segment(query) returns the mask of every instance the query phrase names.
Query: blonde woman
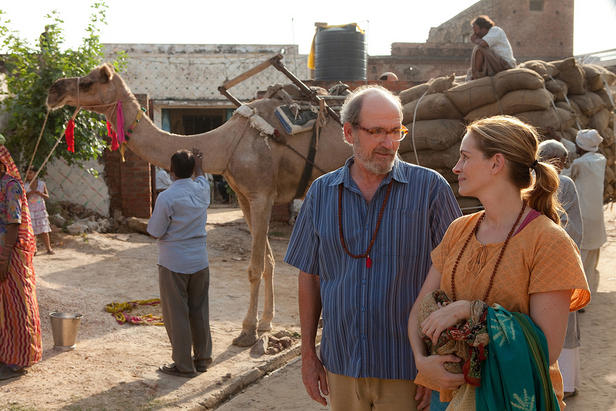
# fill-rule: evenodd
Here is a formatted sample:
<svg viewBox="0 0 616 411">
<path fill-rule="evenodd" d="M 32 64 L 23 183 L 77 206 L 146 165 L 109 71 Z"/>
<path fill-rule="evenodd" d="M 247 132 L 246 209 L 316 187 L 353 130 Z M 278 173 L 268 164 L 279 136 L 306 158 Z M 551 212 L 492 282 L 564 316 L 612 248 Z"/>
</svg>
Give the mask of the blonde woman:
<svg viewBox="0 0 616 411">
<path fill-rule="evenodd" d="M 564 408 L 562 380 L 557 361 L 565 336 L 568 312 L 586 306 L 590 297 L 579 254 L 573 242 L 559 225 L 558 175 L 553 166 L 537 160 L 538 136 L 535 129 L 513 117 L 497 116 L 476 121 L 469 125 L 460 147 L 460 158 L 453 170 L 458 176 L 460 195 L 479 198 L 485 211 L 461 217 L 451 224 L 441 242 L 432 253 L 432 266 L 417 300 L 438 289 L 443 290 L 452 302 L 433 312 L 421 324 L 417 323 L 419 302 L 414 305 L 409 318 L 409 336 L 419 373 L 415 382 L 441 391 L 441 400 L 451 400 L 453 389 L 465 399 L 455 398 L 449 408 L 460 409 L 455 403 L 471 409 L 509 409 L 514 401 L 533 403 L 539 410 Z M 422 338 L 430 339 L 436 345 L 442 333 L 449 336 L 451 328 L 464 324 L 472 329 L 478 325 L 469 319 L 477 303 L 483 303 L 486 307 L 484 330 L 490 334 L 490 342 L 478 351 L 488 359 L 481 366 L 465 363 L 465 375 L 449 373 L 444 367 L 444 362 L 459 362 L 460 358 L 453 355 L 429 355 Z M 504 346 L 506 356 L 514 352 L 517 357 L 501 373 L 495 362 L 510 360 L 499 357 Z M 535 379 L 543 364 L 545 377 L 543 382 Z M 468 370 L 481 373 L 480 378 L 470 378 Z M 474 388 L 465 383 L 479 381 Z M 519 349 L 529 346 L 539 349 Z"/>
</svg>

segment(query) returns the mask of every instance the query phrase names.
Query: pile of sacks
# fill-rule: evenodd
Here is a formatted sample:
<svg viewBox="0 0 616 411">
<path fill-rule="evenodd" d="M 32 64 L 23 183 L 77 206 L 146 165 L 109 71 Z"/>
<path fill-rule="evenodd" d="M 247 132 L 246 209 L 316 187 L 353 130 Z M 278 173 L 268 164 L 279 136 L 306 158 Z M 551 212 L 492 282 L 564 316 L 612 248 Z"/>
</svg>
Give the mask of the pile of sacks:
<svg viewBox="0 0 616 411">
<path fill-rule="evenodd" d="M 501 114 L 513 115 L 538 128 L 543 139 L 559 138 L 575 158 L 575 137 L 578 129 L 589 128 L 597 129 L 604 139 L 599 151 L 607 158 L 604 199 L 610 201 L 616 198 L 616 147 L 614 135 L 616 98 L 609 88 L 616 85 L 616 75 L 601 66 L 579 63 L 573 57 L 562 60 L 549 62 L 537 60 L 528 61 L 515 68 L 501 72 L 496 75 L 459 84 L 454 75 L 432 79 L 428 82 L 400 92 L 400 96 L 403 106 L 403 121 L 410 133 L 400 146 L 400 155 L 404 160 L 434 169 L 445 177 L 457 195 L 457 179 L 451 170 L 457 161 L 460 142 L 464 134 L 465 125 L 476 119 Z M 458 198 L 461 207 L 470 210 L 479 204 L 475 199 Z"/>
</svg>

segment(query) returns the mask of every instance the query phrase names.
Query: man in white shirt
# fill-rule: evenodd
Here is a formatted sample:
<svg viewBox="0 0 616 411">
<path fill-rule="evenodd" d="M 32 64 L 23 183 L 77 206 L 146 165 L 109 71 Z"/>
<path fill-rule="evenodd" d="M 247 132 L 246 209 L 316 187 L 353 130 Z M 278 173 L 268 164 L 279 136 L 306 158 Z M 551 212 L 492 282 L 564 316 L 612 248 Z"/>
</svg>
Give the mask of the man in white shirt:
<svg viewBox="0 0 616 411">
<path fill-rule="evenodd" d="M 157 167 L 156 168 L 155 183 L 155 187 L 157 195 L 161 192 L 167 189 L 172 183 L 170 176 L 165 169 Z"/>
<path fill-rule="evenodd" d="M 596 268 L 598 263 L 600 248 L 607 240 L 603 210 L 604 179 L 606 164 L 606 158 L 598 152 L 598 148 L 603 139 L 596 130 L 592 129 L 579 130 L 576 137 L 577 152 L 581 155 L 573 161 L 570 170 L 570 176 L 574 181 L 578 192 L 583 223 L 583 237 L 580 247 L 581 255 L 587 280 L 592 292 L 596 291 L 598 283 L 596 276 Z"/>
<path fill-rule="evenodd" d="M 194 148 L 193 151 L 180 150 L 171 157 L 171 174 L 174 181 L 169 188 L 161 193 L 158 198 L 147 228 L 148 233 L 157 238 L 159 249 L 158 265 L 159 271 L 159 284 L 164 323 L 171 343 L 173 363 L 161 366 L 159 370 L 166 374 L 190 378 L 198 375 L 196 371 L 205 372 L 212 359 L 212 344 L 209 320 L 208 292 L 209 286 L 209 267 L 206 243 L 206 233 L 207 209 L 210 203 L 210 187 L 202 169 L 202 154 Z M 196 178 L 191 180 L 194 171 Z"/>
<path fill-rule="evenodd" d="M 471 23 L 473 30 L 473 34 L 470 39 L 475 45 L 471 58 L 471 67 L 467 76 L 470 79 L 476 79 L 488 76 L 492 76 L 499 72 L 515 67 L 516 63 L 510 43 L 504 31 L 493 22 L 488 16 L 483 15 L 475 18 Z"/>
</svg>

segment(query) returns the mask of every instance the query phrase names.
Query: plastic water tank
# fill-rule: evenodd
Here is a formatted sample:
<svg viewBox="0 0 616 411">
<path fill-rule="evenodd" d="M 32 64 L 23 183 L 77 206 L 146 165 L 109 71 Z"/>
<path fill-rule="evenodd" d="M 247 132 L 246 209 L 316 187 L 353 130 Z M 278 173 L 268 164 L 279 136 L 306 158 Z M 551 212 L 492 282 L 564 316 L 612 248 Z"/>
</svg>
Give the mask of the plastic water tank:
<svg viewBox="0 0 616 411">
<path fill-rule="evenodd" d="M 315 43 L 315 80 L 332 81 L 343 81 L 366 80 L 367 57 L 366 53 L 365 34 L 357 30 L 355 25 L 349 25 L 342 27 L 320 29 L 316 34 Z"/>
</svg>

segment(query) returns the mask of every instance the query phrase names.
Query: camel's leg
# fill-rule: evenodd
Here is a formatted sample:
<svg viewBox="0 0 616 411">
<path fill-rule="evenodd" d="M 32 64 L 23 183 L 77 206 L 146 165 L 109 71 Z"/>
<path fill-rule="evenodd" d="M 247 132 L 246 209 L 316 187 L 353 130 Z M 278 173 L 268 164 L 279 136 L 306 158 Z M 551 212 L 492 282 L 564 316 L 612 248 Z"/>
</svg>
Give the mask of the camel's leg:
<svg viewBox="0 0 616 411">
<path fill-rule="evenodd" d="M 258 324 L 258 331 L 270 331 L 272 328 L 272 321 L 274 317 L 274 310 L 275 306 L 274 301 L 274 286 L 273 279 L 274 275 L 275 261 L 269 241 L 266 235 L 265 265 L 263 274 L 265 297 L 263 313 Z"/>
<path fill-rule="evenodd" d="M 260 282 L 264 271 L 267 236 L 272 205 L 273 202 L 271 198 L 263 197 L 256 200 L 250 201 L 244 196 L 238 193 L 238 200 L 248 223 L 252 238 L 251 251 L 251 259 L 248 270 L 250 285 L 250 296 L 249 307 L 243 323 L 243 328 L 241 334 L 233 340 L 233 345 L 244 346 L 249 346 L 254 344 L 257 340 L 257 323 L 258 297 Z"/>
</svg>

